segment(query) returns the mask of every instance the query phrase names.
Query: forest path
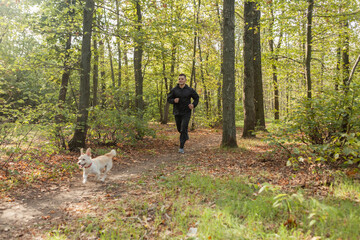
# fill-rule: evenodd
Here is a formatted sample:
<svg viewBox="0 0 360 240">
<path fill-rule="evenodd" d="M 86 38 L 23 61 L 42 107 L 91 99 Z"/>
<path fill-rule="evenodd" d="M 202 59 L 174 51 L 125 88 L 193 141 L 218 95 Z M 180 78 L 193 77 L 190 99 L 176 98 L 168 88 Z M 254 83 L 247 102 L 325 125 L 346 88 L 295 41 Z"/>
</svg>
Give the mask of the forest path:
<svg viewBox="0 0 360 240">
<path fill-rule="evenodd" d="M 190 132 L 190 139 L 185 146 L 186 154 L 178 154 L 177 149 L 178 135 L 173 126 L 166 127 L 170 140 L 163 141 L 163 146 L 149 146 L 145 149 L 141 149 L 137 150 L 135 155 L 132 151 L 124 156 L 116 156 L 114 159 L 114 165 L 104 183 L 95 181 L 94 176 L 89 176 L 87 184 L 82 184 L 82 171 L 78 170 L 72 178 L 67 181 L 55 183 L 45 183 L 37 188 L 27 189 L 15 195 L 11 201 L 0 201 L 0 239 L 34 239 L 34 236 L 39 236 L 38 233 L 57 225 L 83 213 L 94 208 L 94 206 L 88 203 L 96 201 L 100 203 L 110 197 L 113 199 L 118 199 L 123 197 L 129 189 L 125 186 L 128 181 L 135 181 L 141 177 L 153 174 L 165 166 L 182 164 L 204 151 L 218 147 L 221 140 L 221 132 L 217 131 L 203 130 Z"/>
</svg>

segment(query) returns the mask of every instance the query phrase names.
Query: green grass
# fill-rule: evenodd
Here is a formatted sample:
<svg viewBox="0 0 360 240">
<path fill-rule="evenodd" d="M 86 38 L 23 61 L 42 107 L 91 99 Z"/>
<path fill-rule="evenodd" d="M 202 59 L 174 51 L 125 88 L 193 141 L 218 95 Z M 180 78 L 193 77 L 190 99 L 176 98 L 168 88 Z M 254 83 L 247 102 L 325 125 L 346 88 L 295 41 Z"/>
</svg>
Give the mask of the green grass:
<svg viewBox="0 0 360 240">
<path fill-rule="evenodd" d="M 251 178 L 241 177 L 229 177 L 217 178 L 197 172 L 193 173 L 176 172 L 170 175 L 159 178 L 151 182 L 151 196 L 136 197 L 120 200 L 103 214 L 97 217 L 85 217 L 78 220 L 77 224 L 87 227 L 73 227 L 70 231 L 66 226 L 67 232 L 55 231 L 53 239 L 58 239 L 62 234 L 70 238 L 74 236 L 95 236 L 101 239 L 143 239 L 146 235 L 156 239 L 192 239 L 186 236 L 190 227 L 197 228 L 197 233 L 195 239 L 310 239 L 314 237 L 321 237 L 321 239 L 360 239 L 360 221 L 359 194 L 360 190 L 359 183 L 344 179 L 340 181 L 332 187 L 332 195 L 323 199 L 319 199 L 304 196 L 303 192 L 291 193 L 281 192 L 276 186 L 268 185 L 262 188 L 251 182 Z M 357 194 L 357 198 L 347 196 Z M 142 187 L 136 185 L 132 187 Z"/>
</svg>

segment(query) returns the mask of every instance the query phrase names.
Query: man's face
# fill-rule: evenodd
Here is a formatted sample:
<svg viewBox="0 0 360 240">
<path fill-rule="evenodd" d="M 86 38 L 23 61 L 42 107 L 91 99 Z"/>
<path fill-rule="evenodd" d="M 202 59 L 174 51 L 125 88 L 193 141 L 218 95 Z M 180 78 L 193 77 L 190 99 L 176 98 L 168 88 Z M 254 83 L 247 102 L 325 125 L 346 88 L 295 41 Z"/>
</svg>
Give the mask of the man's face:
<svg viewBox="0 0 360 240">
<path fill-rule="evenodd" d="M 178 82 L 179 80 L 179 85 L 184 85 L 186 81 L 186 80 L 185 76 L 179 76 Z"/>
</svg>

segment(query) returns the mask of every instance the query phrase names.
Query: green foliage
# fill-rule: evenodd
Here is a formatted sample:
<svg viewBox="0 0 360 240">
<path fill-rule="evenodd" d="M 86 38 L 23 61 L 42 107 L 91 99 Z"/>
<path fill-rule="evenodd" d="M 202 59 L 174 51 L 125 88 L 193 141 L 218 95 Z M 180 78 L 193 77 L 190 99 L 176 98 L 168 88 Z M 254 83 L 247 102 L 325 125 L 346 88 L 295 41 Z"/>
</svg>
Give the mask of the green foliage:
<svg viewBox="0 0 360 240">
<path fill-rule="evenodd" d="M 99 107 L 95 107 L 90 112 L 89 117 L 89 121 L 88 140 L 92 143 L 103 145 L 115 145 L 121 143 L 135 143 L 136 140 L 140 139 L 145 136 L 150 136 L 155 137 L 155 133 L 152 129 L 148 128 L 147 121 L 135 115 L 131 115 L 130 111 L 114 109 L 103 109 Z"/>
<path fill-rule="evenodd" d="M 357 163 L 360 159 L 360 135 L 358 132 L 360 128 L 358 117 L 360 113 L 358 93 L 358 89 L 351 89 L 351 95 L 346 95 L 341 91 L 329 91 L 317 96 L 310 100 L 306 99 L 293 106 L 292 110 L 283 123 L 279 125 L 279 129 L 273 130 L 271 135 L 269 135 L 273 142 L 289 152 L 290 162 L 304 161 L 304 160 L 312 162 L 316 161 L 329 162 L 338 161 L 350 164 Z M 296 143 L 290 146 L 284 143 Z"/>
</svg>

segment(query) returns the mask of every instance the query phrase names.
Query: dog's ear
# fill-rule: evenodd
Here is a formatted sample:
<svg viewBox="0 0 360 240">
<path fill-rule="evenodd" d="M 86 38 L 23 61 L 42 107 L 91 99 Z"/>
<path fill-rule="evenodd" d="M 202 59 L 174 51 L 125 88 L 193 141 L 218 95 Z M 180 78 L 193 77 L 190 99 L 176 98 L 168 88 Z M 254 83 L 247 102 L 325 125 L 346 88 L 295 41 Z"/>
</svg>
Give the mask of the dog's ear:
<svg viewBox="0 0 360 240">
<path fill-rule="evenodd" d="M 87 154 L 90 158 L 91 156 L 91 149 L 89 147 L 86 151 L 86 156 Z"/>
<path fill-rule="evenodd" d="M 80 149 L 80 154 L 83 155 L 83 148 Z"/>
</svg>

